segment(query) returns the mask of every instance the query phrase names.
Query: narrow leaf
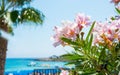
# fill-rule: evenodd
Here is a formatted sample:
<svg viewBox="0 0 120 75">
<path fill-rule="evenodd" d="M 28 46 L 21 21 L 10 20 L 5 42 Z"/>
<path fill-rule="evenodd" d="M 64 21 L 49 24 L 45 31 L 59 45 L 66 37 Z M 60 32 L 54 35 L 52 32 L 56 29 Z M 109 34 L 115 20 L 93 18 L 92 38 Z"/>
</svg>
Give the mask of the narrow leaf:
<svg viewBox="0 0 120 75">
<path fill-rule="evenodd" d="M 93 37 L 93 33 L 90 38 L 90 41 L 88 43 L 88 50 L 90 50 L 92 45 Z"/>
<path fill-rule="evenodd" d="M 78 45 L 78 43 L 77 43 L 74 41 L 73 41 L 70 39 L 63 37 L 60 39 L 67 43 L 73 45 Z"/>
<path fill-rule="evenodd" d="M 87 35 L 86 40 L 88 42 L 89 37 L 95 24 L 95 21 L 94 21 Z"/>
<path fill-rule="evenodd" d="M 94 72 L 85 73 L 79 74 L 82 75 L 90 75 L 95 74 L 96 75 L 96 72 L 92 71 Z"/>
<path fill-rule="evenodd" d="M 117 8 L 115 8 L 118 14 L 120 14 L 120 10 Z"/>
</svg>

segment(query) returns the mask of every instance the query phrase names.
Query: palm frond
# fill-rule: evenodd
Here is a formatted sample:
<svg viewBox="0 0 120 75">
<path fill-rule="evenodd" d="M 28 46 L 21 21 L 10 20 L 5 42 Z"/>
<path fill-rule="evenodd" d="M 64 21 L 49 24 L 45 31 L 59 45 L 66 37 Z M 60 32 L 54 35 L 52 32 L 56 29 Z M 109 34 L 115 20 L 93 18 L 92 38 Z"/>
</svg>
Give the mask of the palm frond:
<svg viewBox="0 0 120 75">
<path fill-rule="evenodd" d="M 42 24 L 45 16 L 44 15 L 44 14 L 36 9 L 35 9 L 31 7 L 27 8 L 23 8 L 23 10 L 21 12 L 20 18 L 21 16 L 20 21 L 23 22 L 29 21 Z"/>
<path fill-rule="evenodd" d="M 16 22 L 18 18 L 19 14 L 19 11 L 17 10 L 13 10 L 15 11 L 10 12 L 10 18 L 12 22 Z"/>
</svg>

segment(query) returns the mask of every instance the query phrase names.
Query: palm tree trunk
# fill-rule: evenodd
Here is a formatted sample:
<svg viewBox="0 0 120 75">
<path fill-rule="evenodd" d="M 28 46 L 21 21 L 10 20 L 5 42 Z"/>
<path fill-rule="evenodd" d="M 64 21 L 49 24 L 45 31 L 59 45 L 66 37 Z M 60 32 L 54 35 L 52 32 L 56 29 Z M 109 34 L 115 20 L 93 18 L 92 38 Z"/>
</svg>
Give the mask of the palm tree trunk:
<svg viewBox="0 0 120 75">
<path fill-rule="evenodd" d="M 0 75 L 4 75 L 4 71 L 5 67 L 6 56 L 7 44 L 7 40 L 4 38 L 0 36 Z"/>
<path fill-rule="evenodd" d="M 1 36 L 0 37 L 0 75 L 4 75 L 4 70 L 6 58 L 6 54 L 7 46 L 7 41 L 8 43 L 7 39 L 6 39 Z M 0 18 L 0 30 L 6 31 L 7 32 L 8 31 L 7 22 L 6 24 L 4 18 Z"/>
</svg>

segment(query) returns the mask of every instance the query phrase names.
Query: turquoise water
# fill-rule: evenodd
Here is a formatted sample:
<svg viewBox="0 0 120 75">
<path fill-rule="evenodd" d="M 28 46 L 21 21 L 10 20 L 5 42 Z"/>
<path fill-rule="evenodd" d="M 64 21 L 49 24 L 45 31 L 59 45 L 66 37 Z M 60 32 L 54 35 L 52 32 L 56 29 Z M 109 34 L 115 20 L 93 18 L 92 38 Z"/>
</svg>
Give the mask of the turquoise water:
<svg viewBox="0 0 120 75">
<path fill-rule="evenodd" d="M 16 71 L 27 70 L 40 69 L 49 68 L 62 67 L 66 67 L 66 65 L 64 65 L 68 62 L 64 62 L 50 61 L 38 61 L 34 59 L 28 58 L 30 59 L 16 58 L 8 58 L 6 59 L 5 72 L 10 71 Z M 34 61 L 35 65 L 30 66 L 30 63 L 33 63 Z"/>
</svg>

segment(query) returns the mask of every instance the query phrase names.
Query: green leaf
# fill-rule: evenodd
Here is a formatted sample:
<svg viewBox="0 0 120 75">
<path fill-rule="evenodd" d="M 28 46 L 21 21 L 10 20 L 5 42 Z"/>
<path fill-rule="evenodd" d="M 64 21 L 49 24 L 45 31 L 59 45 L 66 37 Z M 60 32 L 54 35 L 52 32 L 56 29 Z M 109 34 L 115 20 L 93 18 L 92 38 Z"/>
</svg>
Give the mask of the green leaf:
<svg viewBox="0 0 120 75">
<path fill-rule="evenodd" d="M 100 49 L 103 51 L 101 51 L 100 54 L 98 61 L 98 62 L 102 61 L 105 57 L 107 55 L 105 54 L 106 50 L 105 52 L 106 47 Z"/>
<path fill-rule="evenodd" d="M 120 14 L 120 10 L 117 8 L 115 8 L 118 14 Z"/>
<path fill-rule="evenodd" d="M 93 38 L 93 33 L 90 38 L 90 41 L 88 43 L 88 50 L 92 50 L 91 49 Z"/>
<path fill-rule="evenodd" d="M 113 17 L 111 17 L 111 20 L 115 20 L 115 18 Z"/>
<path fill-rule="evenodd" d="M 71 54 L 69 53 L 67 54 L 62 55 L 62 58 L 69 60 L 74 60 L 72 61 L 76 60 L 79 60 L 80 58 L 80 56 L 78 54 L 74 53 Z"/>
<path fill-rule="evenodd" d="M 79 75 L 90 75 L 95 74 L 96 75 L 96 72 L 94 70 L 93 72 L 83 73 Z"/>
<path fill-rule="evenodd" d="M 27 8 L 24 8 L 21 12 L 21 22 L 24 22 L 29 21 L 42 24 L 45 16 L 44 15 L 43 13 L 33 8 L 29 8 L 31 7 Z"/>
<path fill-rule="evenodd" d="M 19 13 L 17 10 L 13 10 L 15 11 L 10 12 L 10 17 L 12 22 L 17 22 L 18 17 Z"/>
<path fill-rule="evenodd" d="M 73 45 L 78 45 L 78 43 L 77 43 L 74 41 L 73 41 L 70 39 L 63 37 L 61 37 L 61 41 L 62 40 L 67 43 Z"/>
<path fill-rule="evenodd" d="M 81 64 L 82 65 L 82 62 L 80 61 L 70 61 L 64 65 L 69 65 L 67 66 L 71 65 L 75 65 L 76 68 L 79 64 L 79 69 Z M 84 67 L 80 68 L 82 69 Z"/>
<path fill-rule="evenodd" d="M 92 24 L 92 25 L 87 35 L 86 40 L 88 42 L 89 37 L 95 24 L 95 20 Z"/>
</svg>

